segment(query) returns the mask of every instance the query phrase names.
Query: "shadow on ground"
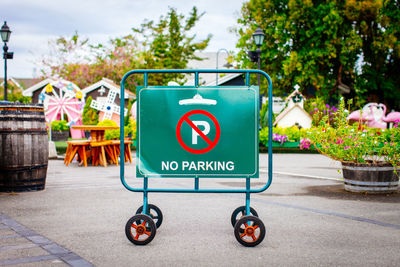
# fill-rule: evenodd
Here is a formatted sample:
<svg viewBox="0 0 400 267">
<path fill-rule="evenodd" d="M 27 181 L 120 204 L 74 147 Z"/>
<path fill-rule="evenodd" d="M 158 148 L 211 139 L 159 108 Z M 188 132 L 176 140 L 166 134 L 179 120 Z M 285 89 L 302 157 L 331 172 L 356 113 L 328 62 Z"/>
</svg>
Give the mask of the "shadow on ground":
<svg viewBox="0 0 400 267">
<path fill-rule="evenodd" d="M 384 194 L 359 193 L 355 193 L 349 192 L 344 190 L 343 184 L 338 184 L 336 185 L 310 186 L 303 188 L 308 192 L 302 195 L 308 195 L 322 197 L 332 199 L 349 200 L 364 201 L 369 202 L 392 203 L 400 203 L 400 193 L 398 190 L 396 193 Z"/>
<path fill-rule="evenodd" d="M 294 193 L 281 194 L 277 193 L 272 193 L 268 192 L 268 190 L 261 194 L 275 197 L 284 196 L 312 196 L 321 197 L 329 199 L 349 200 L 370 202 L 389 203 L 400 203 L 400 190 L 395 193 L 385 194 L 357 193 L 349 192 L 344 190 L 343 184 L 335 184 L 333 185 L 326 185 L 310 186 L 302 187 L 302 192 Z M 245 187 L 244 183 L 238 182 L 220 182 L 221 185 L 243 189 Z M 257 188 L 261 187 L 265 185 L 265 183 L 255 182 L 251 182 L 252 188 Z"/>
</svg>

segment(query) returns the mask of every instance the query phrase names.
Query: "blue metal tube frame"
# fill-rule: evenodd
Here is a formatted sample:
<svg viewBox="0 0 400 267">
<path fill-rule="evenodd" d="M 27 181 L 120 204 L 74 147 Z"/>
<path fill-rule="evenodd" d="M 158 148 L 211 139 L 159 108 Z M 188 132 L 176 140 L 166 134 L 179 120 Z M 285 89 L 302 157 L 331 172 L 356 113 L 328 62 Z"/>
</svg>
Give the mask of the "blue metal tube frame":
<svg viewBox="0 0 400 267">
<path fill-rule="evenodd" d="M 250 193 L 259 193 L 268 189 L 272 182 L 273 173 L 272 156 L 272 127 L 269 127 L 268 136 L 269 134 L 268 145 L 268 180 L 263 187 L 255 189 L 250 189 L 250 178 L 246 178 L 246 189 L 199 189 L 198 177 L 194 177 L 195 181 L 195 189 L 166 189 L 148 188 L 148 178 L 144 177 L 144 184 L 143 188 L 134 188 L 127 184 L 125 177 L 125 169 L 123 156 L 121 157 L 120 168 L 120 180 L 126 189 L 133 192 L 144 192 L 144 210 L 147 214 L 147 196 L 148 192 L 167 193 L 246 193 L 246 214 L 250 215 Z M 144 74 L 144 86 L 148 86 L 148 74 L 153 73 L 195 73 L 195 87 L 199 87 L 199 73 L 241 73 L 245 74 L 245 82 L 246 86 L 250 86 L 250 74 L 259 74 L 265 77 L 268 81 L 268 125 L 272 126 L 272 105 L 273 101 L 272 94 L 272 81 L 268 74 L 260 70 L 222 70 L 206 69 L 198 70 L 176 69 L 170 69 L 166 70 L 133 70 L 126 73 L 121 81 L 120 100 L 125 99 L 125 83 L 128 77 L 134 74 Z M 124 101 L 121 101 L 120 108 L 120 126 L 120 147 L 121 155 L 124 155 Z"/>
</svg>

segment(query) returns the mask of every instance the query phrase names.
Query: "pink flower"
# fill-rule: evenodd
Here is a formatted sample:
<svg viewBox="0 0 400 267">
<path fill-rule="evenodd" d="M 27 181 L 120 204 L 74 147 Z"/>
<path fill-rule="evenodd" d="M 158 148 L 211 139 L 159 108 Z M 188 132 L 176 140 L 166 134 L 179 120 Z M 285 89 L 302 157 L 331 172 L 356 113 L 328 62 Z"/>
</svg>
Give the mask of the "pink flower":
<svg viewBox="0 0 400 267">
<path fill-rule="evenodd" d="M 344 150 L 351 148 L 349 147 L 344 147 Z"/>
<path fill-rule="evenodd" d="M 354 147 L 358 147 L 357 143 Z"/>
</svg>

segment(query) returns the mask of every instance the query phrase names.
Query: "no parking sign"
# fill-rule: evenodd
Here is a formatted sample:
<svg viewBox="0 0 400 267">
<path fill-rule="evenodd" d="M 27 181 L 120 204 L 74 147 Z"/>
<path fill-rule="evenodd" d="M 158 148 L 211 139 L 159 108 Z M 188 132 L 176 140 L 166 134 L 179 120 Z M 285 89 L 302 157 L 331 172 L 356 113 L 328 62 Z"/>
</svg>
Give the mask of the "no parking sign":
<svg viewBox="0 0 400 267">
<path fill-rule="evenodd" d="M 138 97 L 137 112 L 138 116 L 137 157 L 137 177 L 213 177 L 218 178 L 233 177 L 242 178 L 249 177 L 258 178 L 258 90 L 253 87 L 201 87 L 197 88 L 177 87 L 146 87 L 138 89 Z"/>
</svg>

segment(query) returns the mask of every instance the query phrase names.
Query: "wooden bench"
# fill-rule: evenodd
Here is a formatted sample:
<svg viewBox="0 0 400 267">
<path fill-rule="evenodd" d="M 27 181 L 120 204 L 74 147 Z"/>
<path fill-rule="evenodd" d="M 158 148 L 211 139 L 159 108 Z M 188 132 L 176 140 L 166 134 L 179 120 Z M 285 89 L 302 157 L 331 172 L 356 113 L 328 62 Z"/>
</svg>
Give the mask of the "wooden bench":
<svg viewBox="0 0 400 267">
<path fill-rule="evenodd" d="M 124 142 L 124 162 L 126 162 L 129 160 L 130 163 L 132 163 L 132 158 L 130 144 L 134 144 L 132 143 L 134 142 L 128 139 L 125 139 Z M 114 153 L 114 155 L 116 155 L 117 159 L 120 155 L 120 140 L 112 140 L 112 145 L 111 143 Z"/>
<path fill-rule="evenodd" d="M 78 160 L 81 160 L 80 164 L 82 164 L 83 163 L 86 168 L 87 166 L 87 154 L 85 154 L 89 151 L 90 147 L 90 142 L 87 140 L 76 140 L 74 141 L 67 141 L 67 148 L 64 163 L 67 167 L 69 165 L 76 155 L 78 155 Z"/>
<path fill-rule="evenodd" d="M 104 165 L 102 166 L 107 167 L 107 162 L 109 158 L 113 163 L 118 164 L 118 160 L 114 153 L 111 140 L 105 140 L 103 141 L 91 141 L 90 144 L 92 151 L 92 162 L 93 166 L 97 166 L 99 164 Z"/>
</svg>

